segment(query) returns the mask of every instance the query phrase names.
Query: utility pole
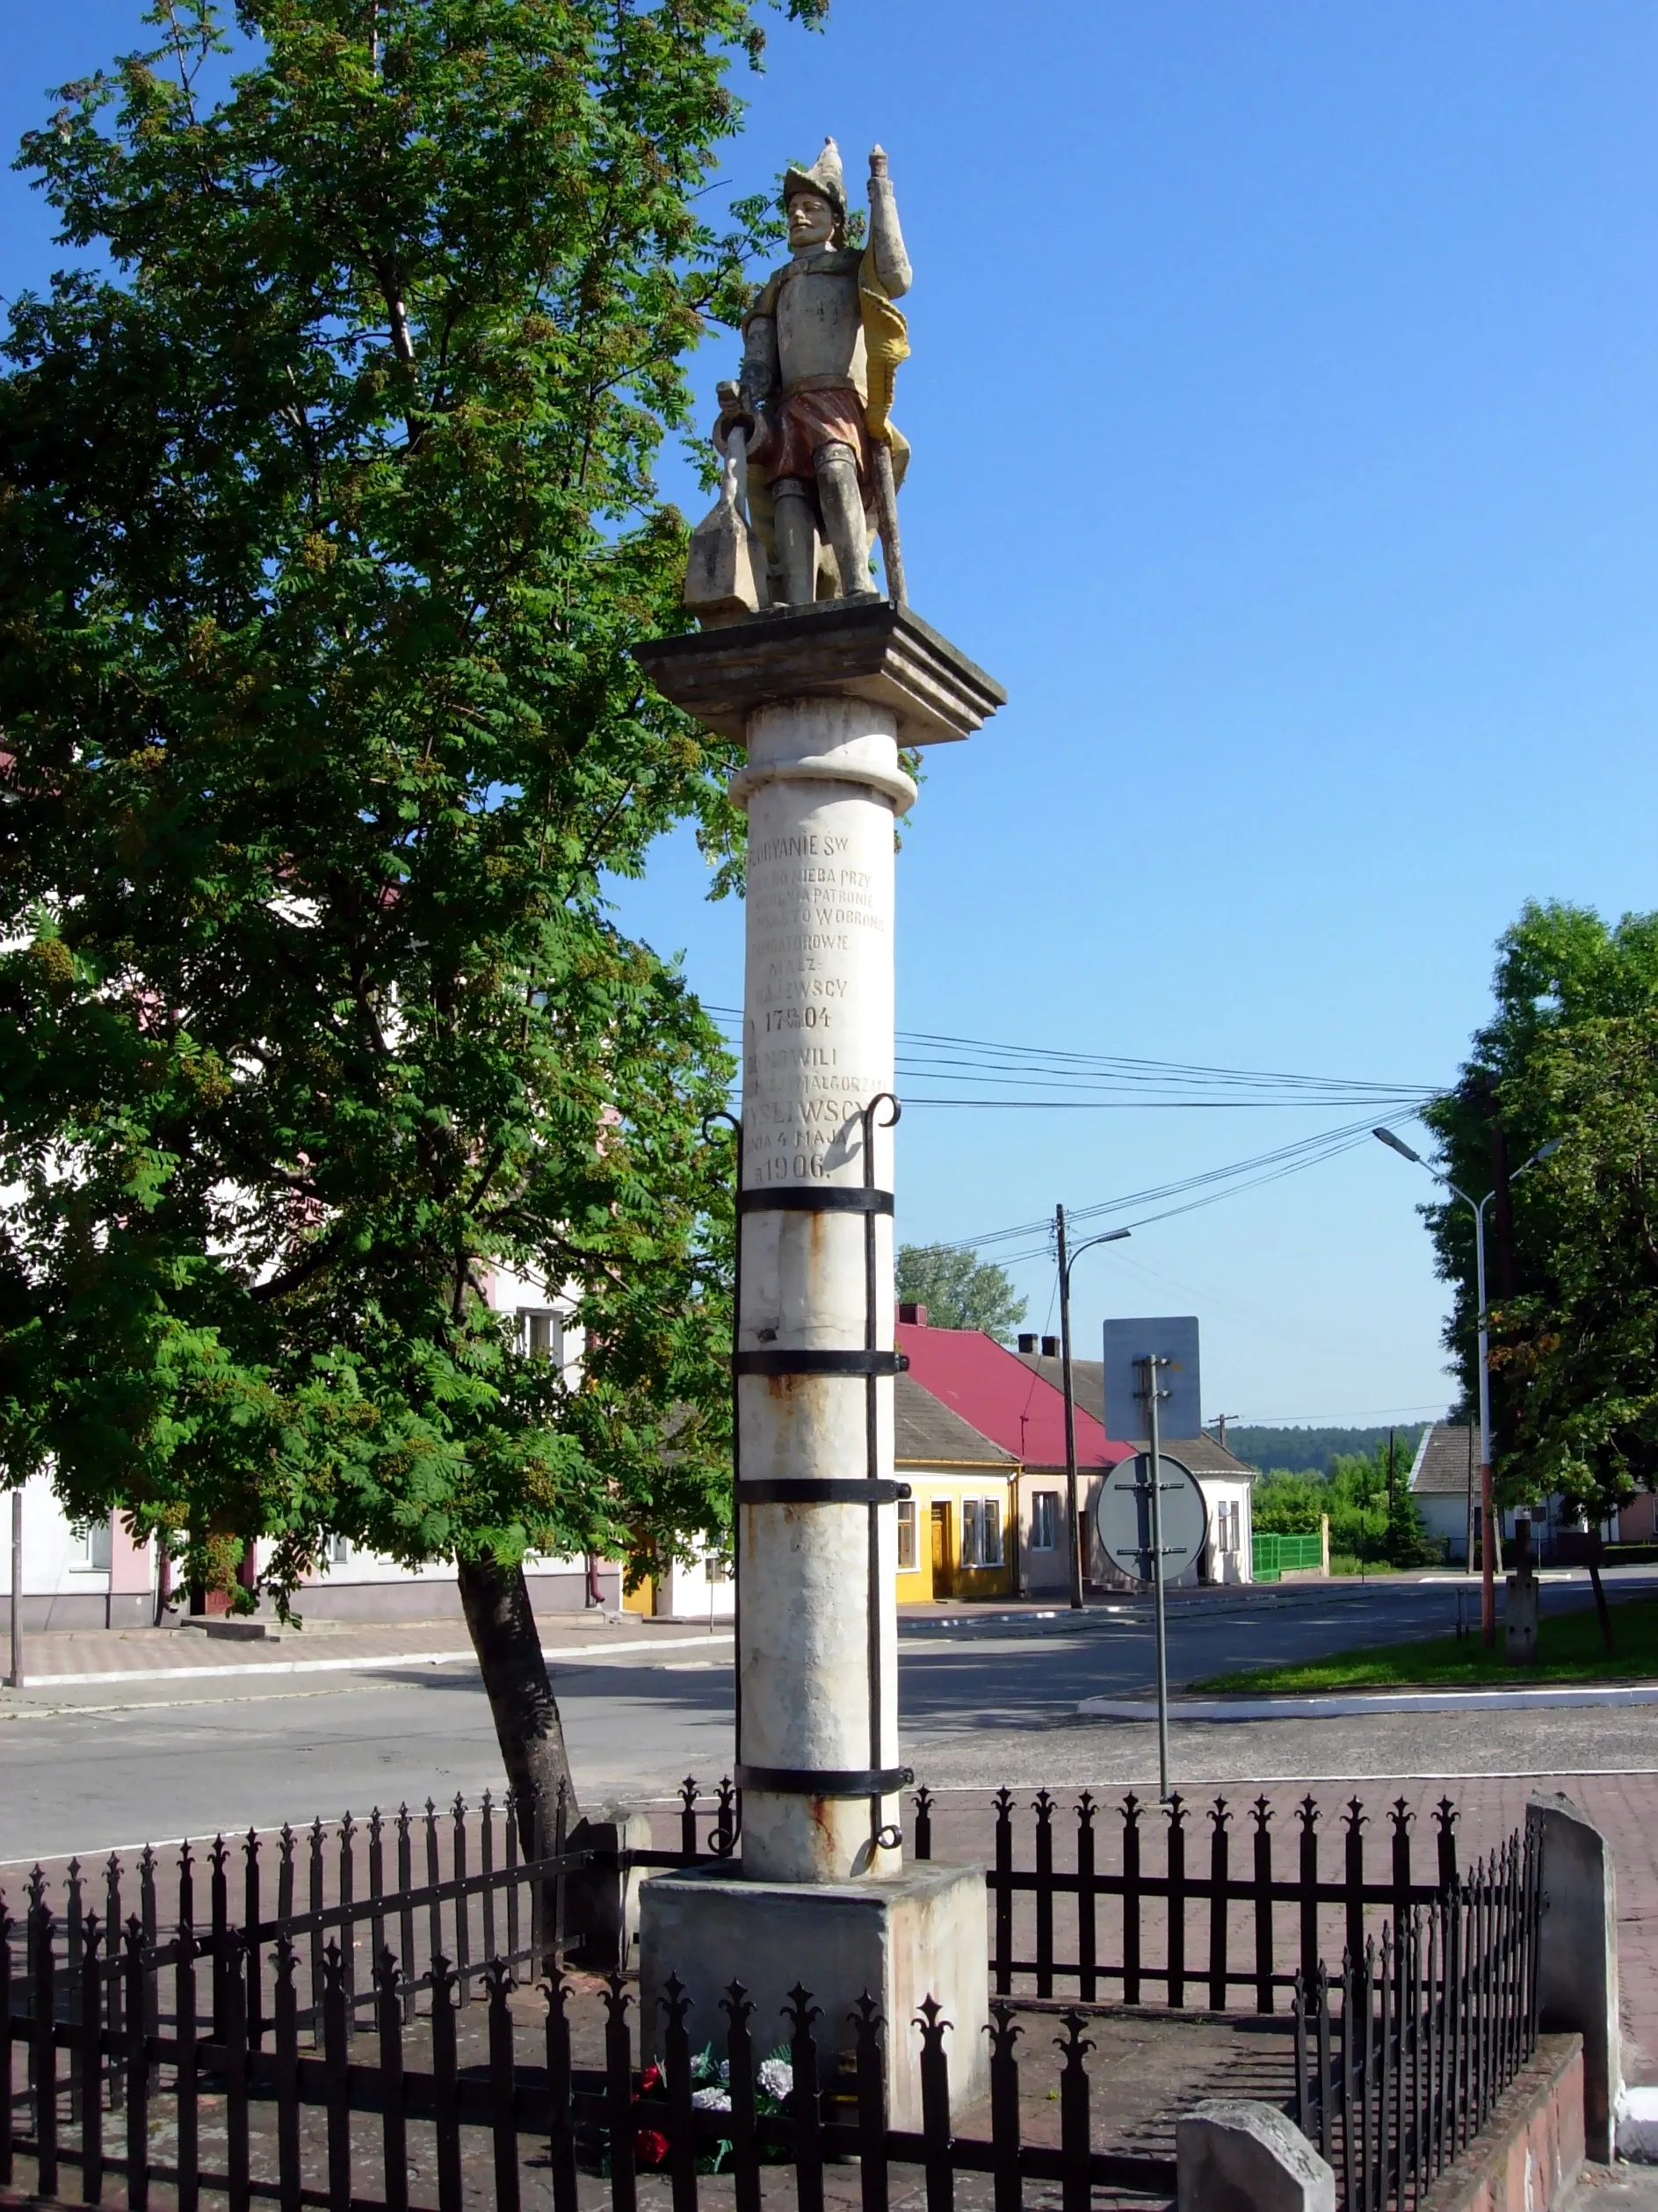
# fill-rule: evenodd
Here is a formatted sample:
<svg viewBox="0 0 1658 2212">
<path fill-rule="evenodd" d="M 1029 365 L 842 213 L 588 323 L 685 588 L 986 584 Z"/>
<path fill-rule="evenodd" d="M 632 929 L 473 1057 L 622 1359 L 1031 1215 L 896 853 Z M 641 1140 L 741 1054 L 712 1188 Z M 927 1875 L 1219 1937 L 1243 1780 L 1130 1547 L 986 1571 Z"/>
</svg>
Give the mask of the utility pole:
<svg viewBox="0 0 1658 2212">
<path fill-rule="evenodd" d="M 23 1488 L 20 1483 L 12 1491 L 11 1529 L 10 1673 L 9 1686 L 17 1691 L 25 1686 L 23 1650 L 22 1609 L 23 1579 Z"/>
<path fill-rule="evenodd" d="M 1212 1425 L 1218 1430 L 1218 1440 L 1222 1449 L 1227 1449 L 1227 1426 L 1229 1420 L 1238 1420 L 1241 1417 L 1223 1413 L 1213 1418 Z"/>
<path fill-rule="evenodd" d="M 1059 1203 L 1054 1210 L 1058 1262 L 1069 1557 L 1070 1605 L 1072 1610 L 1083 1609 L 1082 1534 L 1079 1507 L 1072 1367 L 1069 1301 L 1069 1266 L 1064 1207 Z"/>
</svg>

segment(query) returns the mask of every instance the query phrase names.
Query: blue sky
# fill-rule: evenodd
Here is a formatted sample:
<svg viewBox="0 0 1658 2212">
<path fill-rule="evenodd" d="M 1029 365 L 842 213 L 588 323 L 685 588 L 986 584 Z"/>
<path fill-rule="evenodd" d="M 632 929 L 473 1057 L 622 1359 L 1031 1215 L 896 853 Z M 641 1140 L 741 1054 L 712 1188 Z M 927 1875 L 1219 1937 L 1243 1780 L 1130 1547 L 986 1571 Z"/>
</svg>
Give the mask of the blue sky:
<svg viewBox="0 0 1658 2212">
<path fill-rule="evenodd" d="M 749 190 L 834 132 L 856 183 L 874 140 L 887 148 L 916 277 L 896 413 L 916 453 L 902 511 L 914 605 L 1008 686 L 1011 703 L 976 740 L 935 751 L 900 862 L 900 1025 L 909 1029 L 1105 1054 L 1429 1084 L 1449 1079 L 1488 1004 L 1493 941 L 1528 896 L 1652 908 L 1658 776 L 1658 15 L 1642 0 L 1394 0 L 1334 8 L 1304 0 L 1109 0 L 993 8 L 983 0 L 836 0 L 822 36 L 776 24 L 729 181 Z M 1415 1208 L 1426 1179 L 1370 1142 L 1300 1174 L 1162 1223 L 1078 1264 L 1075 1322 L 1087 1349 L 1104 1313 L 1196 1311 L 1203 1324 L 1205 1411 L 1260 1418 L 1403 1418 L 1444 1407 L 1443 1293 Z M 909 1112 L 900 1147 L 900 1234 L 955 1238 L 1169 1182 L 1354 1119 L 1330 1105 L 1218 1112 Z M 0 131 L 11 141 L 43 110 L 40 90 L 134 41 L 134 0 L 78 0 L 70 10 L 9 10 L 0 36 Z M 674 841 L 619 910 L 721 1005 L 741 996 L 741 910 L 707 908 L 695 852 Z M 45 225 L 21 178 L 0 183 L 0 289 L 11 294 L 51 265 Z M 1052 1267 L 1035 1257 L 1015 1267 L 1036 1326 L 1051 1325 Z M 721 336 L 699 368 L 708 395 L 737 350 Z M 697 509 L 687 475 L 670 463 L 666 487 Z"/>
</svg>

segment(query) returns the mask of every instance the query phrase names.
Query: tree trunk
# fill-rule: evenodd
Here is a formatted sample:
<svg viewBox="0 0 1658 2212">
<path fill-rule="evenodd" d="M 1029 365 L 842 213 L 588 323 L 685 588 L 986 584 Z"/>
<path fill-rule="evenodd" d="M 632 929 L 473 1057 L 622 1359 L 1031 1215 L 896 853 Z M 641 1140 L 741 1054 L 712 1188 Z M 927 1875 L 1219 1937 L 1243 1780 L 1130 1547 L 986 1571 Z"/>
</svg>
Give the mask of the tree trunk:
<svg viewBox="0 0 1658 2212">
<path fill-rule="evenodd" d="M 1616 1647 L 1612 1624 L 1602 1583 L 1598 1562 L 1591 1556 L 1589 1571 L 1593 1593 L 1604 1648 L 1609 1654 L 1615 1654 Z"/>
<path fill-rule="evenodd" d="M 484 1559 L 458 1562 L 458 1585 L 469 1632 L 478 1657 L 507 1776 L 518 1806 L 521 1844 L 526 1857 L 534 1851 L 532 1809 L 538 1802 L 545 1809 L 548 1847 L 561 1781 L 566 1784 L 568 1819 L 573 1827 L 579 1815 L 558 1708 L 551 1687 L 522 1568 Z"/>
</svg>

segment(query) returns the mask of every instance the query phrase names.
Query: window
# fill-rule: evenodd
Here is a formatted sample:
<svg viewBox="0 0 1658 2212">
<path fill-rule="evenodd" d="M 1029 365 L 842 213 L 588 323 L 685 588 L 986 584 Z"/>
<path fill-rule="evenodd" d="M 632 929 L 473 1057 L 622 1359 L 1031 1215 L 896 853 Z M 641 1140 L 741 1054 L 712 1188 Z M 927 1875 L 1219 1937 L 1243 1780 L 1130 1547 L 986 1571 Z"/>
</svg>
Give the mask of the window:
<svg viewBox="0 0 1658 2212">
<path fill-rule="evenodd" d="M 329 1554 L 330 1563 L 337 1564 L 348 1563 L 351 1556 L 351 1547 L 350 1539 L 342 1535 L 336 1535 L 329 1541 Z"/>
<path fill-rule="evenodd" d="M 1032 1501 L 1031 1548 L 1034 1550 L 1052 1550 L 1057 1547 L 1058 1492 L 1040 1491 L 1034 1494 Z"/>
<path fill-rule="evenodd" d="M 1216 1510 L 1216 1541 L 1218 1549 L 1225 1553 L 1237 1552 L 1241 1547 L 1241 1505 L 1238 1501 L 1220 1502 Z"/>
<path fill-rule="evenodd" d="M 563 1365 L 562 1316 L 549 1309 L 521 1309 L 518 1316 L 524 1349 L 532 1356 L 547 1359 L 556 1365 Z"/>
<path fill-rule="evenodd" d="M 108 1571 L 112 1565 L 112 1531 L 110 1517 L 106 1516 L 102 1519 L 76 1525 L 75 1533 L 81 1548 L 81 1556 L 71 1564 L 86 1570 Z"/>
<path fill-rule="evenodd" d="M 915 1572 L 918 1567 L 916 1503 L 913 1498 L 898 1500 L 897 1543 L 897 1570 L 901 1572 Z"/>
<path fill-rule="evenodd" d="M 998 1567 L 1003 1563 L 1002 1541 L 1000 1501 L 988 1499 L 966 1499 L 961 1504 L 962 1528 L 960 1563 L 965 1569 Z"/>
</svg>

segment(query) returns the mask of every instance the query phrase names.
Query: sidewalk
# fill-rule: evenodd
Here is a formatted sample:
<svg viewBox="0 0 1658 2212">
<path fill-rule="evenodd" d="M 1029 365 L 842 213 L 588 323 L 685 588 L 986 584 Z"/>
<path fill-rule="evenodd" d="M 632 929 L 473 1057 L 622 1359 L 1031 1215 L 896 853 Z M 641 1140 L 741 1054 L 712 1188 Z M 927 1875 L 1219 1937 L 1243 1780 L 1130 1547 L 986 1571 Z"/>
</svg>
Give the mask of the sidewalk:
<svg viewBox="0 0 1658 2212">
<path fill-rule="evenodd" d="M 274 1622 L 264 1637 L 237 1636 L 191 1628 L 40 1632 L 25 1637 L 25 1694 L 54 1688 L 249 1676 L 344 1672 L 393 1666 L 432 1666 L 477 1663 L 463 1621 L 451 1620 L 360 1622 L 315 1621 L 302 1628 L 279 1629 Z M 634 1654 L 702 1643 L 729 1645 L 729 1622 L 706 1624 L 597 1612 L 540 1616 L 536 1623 L 548 1658 Z M 0 1711 L 18 1693 L 0 1689 Z"/>
</svg>

